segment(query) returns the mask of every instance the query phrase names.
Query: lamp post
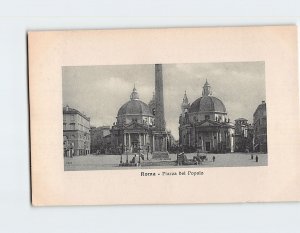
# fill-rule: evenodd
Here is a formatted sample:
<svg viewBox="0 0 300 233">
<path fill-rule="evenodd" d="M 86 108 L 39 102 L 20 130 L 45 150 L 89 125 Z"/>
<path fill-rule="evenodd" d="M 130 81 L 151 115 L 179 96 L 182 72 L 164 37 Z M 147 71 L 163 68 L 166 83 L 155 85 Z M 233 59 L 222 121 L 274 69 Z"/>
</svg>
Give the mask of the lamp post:
<svg viewBox="0 0 300 233">
<path fill-rule="evenodd" d="M 139 155 L 139 164 L 141 164 L 141 159 L 140 161 L 141 154 L 141 150 L 140 143 L 138 143 L 138 147 Z"/>
<path fill-rule="evenodd" d="M 149 160 L 148 156 L 150 148 L 149 143 L 147 146 L 147 160 Z"/>
<path fill-rule="evenodd" d="M 122 151 L 120 155 L 121 155 L 120 162 L 121 165 L 123 163 L 122 158 Z"/>
</svg>

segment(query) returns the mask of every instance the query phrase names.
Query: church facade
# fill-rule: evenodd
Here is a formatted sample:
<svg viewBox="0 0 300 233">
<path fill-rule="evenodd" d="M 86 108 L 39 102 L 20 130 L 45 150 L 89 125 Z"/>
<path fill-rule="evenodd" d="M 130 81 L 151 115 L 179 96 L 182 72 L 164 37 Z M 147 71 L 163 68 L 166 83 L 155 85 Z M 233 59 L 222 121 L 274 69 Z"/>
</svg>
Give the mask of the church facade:
<svg viewBox="0 0 300 233">
<path fill-rule="evenodd" d="M 147 104 L 140 100 L 139 95 L 135 86 L 130 96 L 130 100 L 123 104 L 119 110 L 117 116 L 117 122 L 112 125 L 111 132 L 111 142 L 114 152 L 121 153 L 144 153 L 151 152 L 153 158 L 162 159 L 168 158 L 168 147 L 172 134 L 166 130 L 166 124 L 164 114 L 163 86 L 162 65 L 160 64 L 155 64 L 155 93 L 152 100 Z"/>
<path fill-rule="evenodd" d="M 202 96 L 196 99 L 191 105 L 185 92 L 181 106 L 182 111 L 179 118 L 179 143 L 182 148 L 187 151 L 199 150 L 203 152 L 213 152 L 217 153 L 234 152 L 234 139 L 235 127 L 233 123 L 231 123 L 229 118 L 227 118 L 227 112 L 225 106 L 221 100 L 213 96 L 212 93 L 210 84 L 206 81 L 203 87 Z"/>
<path fill-rule="evenodd" d="M 154 117 L 150 110 L 148 105 L 139 99 L 139 95 L 135 86 L 130 96 L 130 100 L 120 107 L 117 116 L 117 122 L 112 126 L 111 133 L 112 138 L 111 139 L 112 145 L 119 150 L 118 153 L 137 153 L 141 150 L 143 152 L 152 150 L 152 129 L 154 125 Z"/>
</svg>

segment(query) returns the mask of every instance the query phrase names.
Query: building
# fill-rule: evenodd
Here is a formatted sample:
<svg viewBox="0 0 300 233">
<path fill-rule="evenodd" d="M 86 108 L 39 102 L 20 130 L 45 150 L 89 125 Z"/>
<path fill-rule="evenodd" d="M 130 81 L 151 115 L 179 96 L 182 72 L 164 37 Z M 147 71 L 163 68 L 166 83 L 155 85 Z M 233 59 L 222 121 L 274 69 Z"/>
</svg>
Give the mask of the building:
<svg viewBox="0 0 300 233">
<path fill-rule="evenodd" d="M 123 104 L 119 110 L 117 116 L 117 122 L 113 124 L 111 131 L 111 153 L 136 153 L 140 152 L 144 153 L 148 152 L 152 152 L 152 158 L 163 159 L 170 157 L 167 150 L 168 146 L 168 134 L 166 130 L 166 124 L 164 114 L 163 85 L 162 64 L 155 64 L 155 94 L 149 104 L 149 105 L 140 100 L 139 95 L 135 86 L 130 96 L 130 100 Z"/>
<path fill-rule="evenodd" d="M 168 149 L 173 147 L 177 146 L 176 141 L 173 135 L 172 134 L 172 133 L 169 129 L 167 132 L 167 137 L 168 145 L 167 147 Z"/>
<path fill-rule="evenodd" d="M 90 118 L 86 116 L 78 110 L 71 108 L 67 105 L 66 107 L 63 107 L 63 127 L 64 149 L 64 156 L 70 157 L 80 155 L 86 155 L 90 153 Z"/>
<path fill-rule="evenodd" d="M 154 117 L 149 108 L 147 104 L 140 100 L 137 90 L 134 85 L 133 91 L 130 96 L 130 100 L 125 103 L 121 107 L 118 111 L 117 117 L 117 122 L 112 126 L 111 133 L 111 138 L 112 150 L 121 153 L 125 153 L 126 151 L 129 153 L 137 153 L 141 150 L 143 152 L 152 149 L 152 129 L 154 125 Z"/>
<path fill-rule="evenodd" d="M 105 137 L 108 135 L 110 135 L 110 126 L 102 126 L 100 127 L 91 127 L 90 133 L 91 139 L 91 153 L 101 154 L 105 154 L 105 151 L 108 146 Z"/>
<path fill-rule="evenodd" d="M 179 143 L 183 150 L 190 152 L 198 150 L 205 152 L 234 152 L 234 133 L 235 129 L 234 125 L 227 117 L 227 112 L 225 106 L 221 100 L 213 96 L 212 95 L 211 87 L 206 80 L 202 90 L 202 96 L 197 99 L 190 105 L 186 92 L 184 95 L 181 107 L 182 112 L 179 118 Z"/>
<path fill-rule="evenodd" d="M 253 151 L 253 128 L 251 124 L 247 122 L 249 121 L 248 120 L 244 118 L 239 118 L 235 120 L 235 151 L 238 152 L 242 152 Z"/>
<path fill-rule="evenodd" d="M 261 101 L 263 102 L 258 106 L 253 115 L 253 127 L 254 133 L 253 131 L 254 137 L 254 150 L 257 152 L 262 152 L 267 153 L 267 118 L 266 105 L 265 101 Z"/>
</svg>

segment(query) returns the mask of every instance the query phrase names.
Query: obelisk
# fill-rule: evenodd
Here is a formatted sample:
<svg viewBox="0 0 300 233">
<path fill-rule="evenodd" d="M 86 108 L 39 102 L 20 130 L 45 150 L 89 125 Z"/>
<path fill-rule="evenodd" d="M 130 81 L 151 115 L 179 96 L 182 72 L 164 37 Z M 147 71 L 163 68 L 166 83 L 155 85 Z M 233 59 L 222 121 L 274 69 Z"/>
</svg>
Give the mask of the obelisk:
<svg viewBox="0 0 300 233">
<path fill-rule="evenodd" d="M 155 122 L 155 126 L 153 132 L 152 130 L 153 136 L 153 153 L 152 158 L 155 159 L 169 159 L 169 155 L 167 149 L 167 138 L 166 125 L 164 113 L 164 103 L 163 86 L 163 82 L 162 65 L 160 64 L 155 64 L 155 118 L 154 116 Z"/>
</svg>

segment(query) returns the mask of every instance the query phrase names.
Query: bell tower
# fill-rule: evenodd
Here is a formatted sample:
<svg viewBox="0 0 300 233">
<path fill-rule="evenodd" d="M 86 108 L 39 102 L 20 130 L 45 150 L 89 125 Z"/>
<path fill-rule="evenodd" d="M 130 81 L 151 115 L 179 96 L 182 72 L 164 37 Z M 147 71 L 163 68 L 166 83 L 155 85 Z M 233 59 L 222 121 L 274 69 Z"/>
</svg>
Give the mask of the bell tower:
<svg viewBox="0 0 300 233">
<path fill-rule="evenodd" d="M 189 101 L 187 96 L 186 91 L 185 92 L 181 106 L 182 114 L 183 114 L 188 110 L 190 106 Z"/>
</svg>

